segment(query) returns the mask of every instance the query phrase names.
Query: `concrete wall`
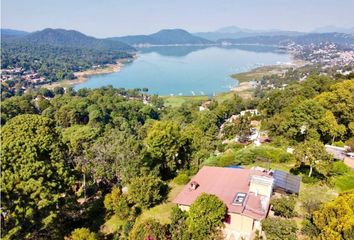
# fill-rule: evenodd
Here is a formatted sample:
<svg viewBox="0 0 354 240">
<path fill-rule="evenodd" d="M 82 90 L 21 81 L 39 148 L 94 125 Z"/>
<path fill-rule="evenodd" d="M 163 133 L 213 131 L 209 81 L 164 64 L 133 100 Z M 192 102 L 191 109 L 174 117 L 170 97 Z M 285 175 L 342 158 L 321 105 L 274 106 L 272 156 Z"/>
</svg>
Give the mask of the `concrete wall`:
<svg viewBox="0 0 354 240">
<path fill-rule="evenodd" d="M 272 193 L 273 185 L 273 179 L 271 179 L 264 177 L 254 176 L 251 178 L 249 192 L 253 192 L 264 196 L 270 197 Z"/>
<path fill-rule="evenodd" d="M 240 233 L 251 233 L 253 229 L 253 219 L 248 217 L 233 213 L 228 213 L 231 217 L 231 219 L 230 224 L 226 223 L 225 224 L 225 228 L 229 230 L 236 231 Z"/>
</svg>

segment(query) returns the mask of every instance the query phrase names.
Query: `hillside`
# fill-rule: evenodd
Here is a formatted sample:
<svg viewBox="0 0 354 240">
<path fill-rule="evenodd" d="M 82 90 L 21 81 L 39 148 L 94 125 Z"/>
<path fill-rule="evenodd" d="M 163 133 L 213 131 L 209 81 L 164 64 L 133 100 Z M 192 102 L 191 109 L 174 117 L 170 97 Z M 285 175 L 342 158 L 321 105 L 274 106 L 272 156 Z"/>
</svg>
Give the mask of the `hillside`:
<svg viewBox="0 0 354 240">
<path fill-rule="evenodd" d="M 184 30 L 180 29 L 165 29 L 153 34 L 147 35 L 137 35 L 118 37 L 110 38 L 110 40 L 119 41 L 132 45 L 146 44 L 149 45 L 168 45 L 185 44 L 198 45 L 213 44 L 213 42 L 203 38 L 195 36 L 188 32 Z"/>
<path fill-rule="evenodd" d="M 21 37 L 26 35 L 30 33 L 23 31 L 19 30 L 9 29 L 2 28 L 1 31 L 1 36 L 2 40 L 4 38 L 6 38 Z"/>
<path fill-rule="evenodd" d="M 105 39 L 99 39 L 92 37 L 88 36 L 77 31 L 72 30 L 56 29 L 47 28 L 43 30 L 31 33 L 20 38 L 17 40 L 35 44 L 40 44 L 56 46 L 63 47 L 73 47 L 86 48 L 100 50 L 111 50 L 130 51 L 134 51 L 135 49 L 128 45 L 124 43 L 117 41 L 112 41 Z"/>
</svg>

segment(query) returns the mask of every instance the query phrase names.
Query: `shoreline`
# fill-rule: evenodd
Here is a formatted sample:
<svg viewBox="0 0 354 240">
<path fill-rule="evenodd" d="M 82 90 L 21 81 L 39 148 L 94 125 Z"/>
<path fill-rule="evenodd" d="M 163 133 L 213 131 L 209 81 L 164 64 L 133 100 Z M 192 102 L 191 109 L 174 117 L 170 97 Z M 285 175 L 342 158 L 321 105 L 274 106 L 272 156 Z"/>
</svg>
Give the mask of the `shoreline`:
<svg viewBox="0 0 354 240">
<path fill-rule="evenodd" d="M 271 74 L 279 74 L 283 71 L 290 68 L 299 68 L 309 63 L 307 62 L 296 58 L 290 52 L 290 61 L 286 63 L 271 65 L 267 65 L 254 68 L 247 71 L 233 74 L 229 76 L 238 82 L 238 85 L 231 88 L 229 91 L 216 94 L 215 97 L 220 96 L 224 96 L 237 93 L 239 95 L 244 98 L 251 98 L 256 86 L 254 82 L 261 79 L 265 76 Z M 125 64 L 138 58 L 138 54 L 134 54 L 132 58 L 118 59 L 115 64 L 108 64 L 100 68 L 94 69 L 90 69 L 80 72 L 73 73 L 77 78 L 73 80 L 64 80 L 57 82 L 41 85 L 38 87 L 42 87 L 52 89 L 56 87 L 67 87 L 77 85 L 86 82 L 90 76 L 96 75 L 107 74 L 113 73 L 121 71 Z M 196 96 L 180 96 L 183 97 L 194 97 L 207 96 L 205 95 L 200 95 Z M 161 97 L 168 98 L 171 96 L 162 96 Z"/>
<path fill-rule="evenodd" d="M 119 59 L 113 64 L 109 64 L 105 65 L 102 67 L 94 69 L 88 69 L 84 71 L 76 72 L 74 74 L 76 78 L 72 80 L 65 79 L 61 81 L 40 85 L 39 87 L 43 88 L 52 89 L 56 87 L 67 87 L 83 83 L 87 81 L 89 77 L 95 75 L 108 74 L 117 72 L 121 71 L 124 66 L 126 62 L 130 61 L 131 59 L 123 58 L 125 59 Z M 134 55 L 132 60 L 136 59 L 137 55 Z"/>
<path fill-rule="evenodd" d="M 282 64 L 274 65 L 268 65 L 254 68 L 249 70 L 249 71 L 233 74 L 231 76 L 234 80 L 238 81 L 239 84 L 231 89 L 230 92 L 242 93 L 246 92 L 250 92 L 254 90 L 255 86 L 254 81 L 256 81 L 261 80 L 264 76 L 272 74 L 282 74 L 283 71 L 288 69 L 292 67 L 295 68 L 295 69 L 306 65 L 310 63 L 300 59 L 296 59 L 293 55 L 290 55 L 290 61 L 291 62 Z"/>
</svg>

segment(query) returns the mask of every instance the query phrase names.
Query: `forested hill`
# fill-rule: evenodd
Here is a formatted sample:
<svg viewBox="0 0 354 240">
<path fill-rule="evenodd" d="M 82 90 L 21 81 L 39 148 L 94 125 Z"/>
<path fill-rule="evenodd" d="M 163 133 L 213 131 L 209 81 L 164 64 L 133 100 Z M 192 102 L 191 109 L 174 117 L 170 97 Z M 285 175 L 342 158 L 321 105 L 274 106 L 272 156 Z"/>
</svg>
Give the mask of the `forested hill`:
<svg viewBox="0 0 354 240">
<path fill-rule="evenodd" d="M 127 44 L 117 41 L 113 41 L 106 39 L 99 39 L 92 37 L 86 35 L 80 32 L 74 30 L 56 29 L 47 28 L 43 30 L 31 33 L 17 38 L 17 41 L 34 44 L 49 45 L 63 47 L 71 47 L 86 48 L 100 50 L 108 50 L 131 51 L 136 50 Z"/>
<path fill-rule="evenodd" d="M 18 73 L 14 76 L 9 76 L 9 84 L 12 86 L 18 84 L 18 86 L 26 88 L 34 84 L 40 84 L 75 78 L 74 72 L 86 70 L 94 66 L 99 67 L 109 64 L 114 64 L 119 59 L 132 57 L 132 53 L 136 50 L 127 44 L 116 41 L 112 41 L 105 39 L 99 39 L 87 36 L 79 32 L 71 30 L 53 29 L 49 29 L 26 34 L 14 31 L 5 31 L 1 39 L 1 68 L 9 70 L 13 69 L 17 69 Z M 26 80 L 26 74 L 35 74 L 36 82 Z"/>
<path fill-rule="evenodd" d="M 6 38 L 21 37 L 26 35 L 30 33 L 24 31 L 18 30 L 8 29 L 2 28 L 1 31 L 1 36 L 2 40 L 4 38 Z"/>
<path fill-rule="evenodd" d="M 203 38 L 194 35 L 182 29 L 166 29 L 150 35 L 138 35 L 118 37 L 110 38 L 111 40 L 124 42 L 131 45 L 145 44 L 154 45 L 163 45 L 186 44 L 201 45 L 208 44 L 212 44 L 213 42 Z"/>
</svg>

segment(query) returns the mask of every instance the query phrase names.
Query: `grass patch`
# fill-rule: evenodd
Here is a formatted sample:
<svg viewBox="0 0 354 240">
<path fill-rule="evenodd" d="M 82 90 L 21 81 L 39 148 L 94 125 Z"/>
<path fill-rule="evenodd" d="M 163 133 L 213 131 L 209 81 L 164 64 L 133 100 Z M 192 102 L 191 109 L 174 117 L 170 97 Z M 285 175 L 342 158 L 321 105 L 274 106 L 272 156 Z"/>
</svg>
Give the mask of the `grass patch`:
<svg viewBox="0 0 354 240">
<path fill-rule="evenodd" d="M 102 233 L 106 234 L 110 234 L 118 231 L 125 223 L 125 221 L 120 219 L 115 215 L 113 215 L 109 220 L 105 222 L 102 228 Z"/>
<path fill-rule="evenodd" d="M 209 99 L 208 96 L 163 96 L 164 104 L 165 106 L 170 107 L 179 107 L 183 104 L 187 102 L 193 102 L 206 101 Z"/>
<path fill-rule="evenodd" d="M 335 182 L 334 180 L 335 185 L 335 189 L 339 192 L 342 192 L 347 191 L 353 189 L 354 189 L 354 171 L 352 170 L 349 171 L 349 172 L 344 175 L 336 177 Z"/>
<path fill-rule="evenodd" d="M 267 75 L 277 74 L 281 74 L 282 72 L 285 68 L 281 66 L 262 66 L 264 67 L 259 67 L 251 70 L 251 71 L 234 74 L 231 75 L 231 77 L 239 81 L 239 83 L 252 81 L 255 80 L 262 80 L 263 77 Z"/>
<path fill-rule="evenodd" d="M 218 156 L 213 156 L 205 160 L 204 164 L 212 166 L 226 167 L 232 165 L 249 165 L 253 164 L 269 166 L 272 167 L 272 165 L 279 163 L 279 167 L 285 168 L 286 164 L 282 163 L 288 163 L 294 160 L 292 155 L 288 153 L 283 149 L 265 145 L 257 147 L 253 146 L 249 146 L 241 149 L 236 150 L 230 149 L 227 150 L 222 154 Z"/>
<path fill-rule="evenodd" d="M 224 92 L 226 93 L 221 93 L 217 94 L 214 98 L 218 103 L 221 103 L 227 100 L 233 99 L 233 98 L 236 93 L 234 92 Z"/>
<path fill-rule="evenodd" d="M 184 185 L 178 185 L 172 182 L 169 183 L 170 190 L 167 201 L 147 210 L 143 210 L 142 214 L 138 217 L 137 221 L 140 221 L 151 218 L 155 219 L 160 222 L 160 223 L 165 224 L 171 223 L 170 217 L 172 210 L 172 209 L 175 205 L 172 201 L 182 190 L 184 187 Z"/>
</svg>

